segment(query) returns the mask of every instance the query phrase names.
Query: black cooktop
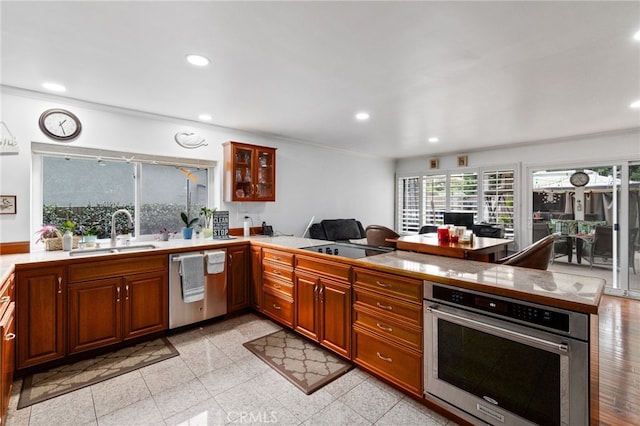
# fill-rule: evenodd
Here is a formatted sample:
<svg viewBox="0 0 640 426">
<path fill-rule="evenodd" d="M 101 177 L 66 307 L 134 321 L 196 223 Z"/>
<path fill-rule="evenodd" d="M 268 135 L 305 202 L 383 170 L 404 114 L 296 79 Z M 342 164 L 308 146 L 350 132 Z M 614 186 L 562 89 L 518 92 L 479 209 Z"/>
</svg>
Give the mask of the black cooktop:
<svg viewBox="0 0 640 426">
<path fill-rule="evenodd" d="M 319 253 L 357 259 L 390 252 L 394 250 L 391 248 L 373 246 L 351 243 L 330 243 L 321 245 L 307 247 L 303 247 L 302 249 Z"/>
</svg>

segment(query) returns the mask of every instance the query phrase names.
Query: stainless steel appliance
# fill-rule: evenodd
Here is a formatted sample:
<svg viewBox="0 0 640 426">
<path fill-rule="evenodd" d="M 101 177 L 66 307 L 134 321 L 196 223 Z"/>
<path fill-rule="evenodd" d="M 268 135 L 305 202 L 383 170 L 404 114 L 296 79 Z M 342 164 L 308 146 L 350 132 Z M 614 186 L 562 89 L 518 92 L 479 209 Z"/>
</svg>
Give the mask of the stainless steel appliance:
<svg viewBox="0 0 640 426">
<path fill-rule="evenodd" d="M 226 259 L 226 251 L 222 250 L 214 250 L 171 254 L 169 258 L 169 328 L 171 329 L 227 314 L 226 275 L 226 260 L 223 261 L 222 271 L 214 274 L 207 274 L 207 258 L 210 254 L 224 252 L 225 254 L 222 258 Z M 203 255 L 204 269 L 204 299 L 197 302 L 185 303 L 182 296 L 182 287 L 179 269 L 181 256 L 197 255 Z"/>
<path fill-rule="evenodd" d="M 499 425 L 589 425 L 589 315 L 424 281 L 425 353 L 425 395 L 434 396 L 476 417 L 484 423 Z"/>
<path fill-rule="evenodd" d="M 393 251 L 393 248 L 388 248 L 352 243 L 330 243 L 321 245 L 307 247 L 303 247 L 302 249 L 320 253 L 345 257 L 356 259 L 385 253 Z"/>
</svg>

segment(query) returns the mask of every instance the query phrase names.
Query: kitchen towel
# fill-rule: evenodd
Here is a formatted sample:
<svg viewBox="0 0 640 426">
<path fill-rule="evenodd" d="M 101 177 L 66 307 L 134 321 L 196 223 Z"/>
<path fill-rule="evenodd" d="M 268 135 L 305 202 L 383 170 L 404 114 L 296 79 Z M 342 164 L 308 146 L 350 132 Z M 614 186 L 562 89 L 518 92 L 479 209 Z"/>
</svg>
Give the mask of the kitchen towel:
<svg viewBox="0 0 640 426">
<path fill-rule="evenodd" d="M 207 260 L 207 274 L 217 274 L 223 272 L 225 263 L 226 251 L 212 251 L 205 253 Z"/>
<path fill-rule="evenodd" d="M 186 304 L 204 299 L 204 256 L 201 254 L 196 254 L 194 255 L 182 255 L 180 258 L 180 265 L 179 272 L 181 276 L 182 292 L 183 300 Z"/>
</svg>

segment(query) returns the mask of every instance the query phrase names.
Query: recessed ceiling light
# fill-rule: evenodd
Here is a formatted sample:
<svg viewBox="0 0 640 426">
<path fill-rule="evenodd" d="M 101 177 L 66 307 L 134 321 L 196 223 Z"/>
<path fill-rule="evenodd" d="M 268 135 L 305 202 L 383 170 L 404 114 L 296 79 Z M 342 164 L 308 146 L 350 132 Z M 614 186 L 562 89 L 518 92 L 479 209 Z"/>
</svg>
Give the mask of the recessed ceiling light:
<svg viewBox="0 0 640 426">
<path fill-rule="evenodd" d="M 56 92 L 64 92 L 66 91 L 66 87 L 62 85 L 55 83 L 50 82 L 46 82 L 42 84 L 42 87 L 48 90 Z"/>
<path fill-rule="evenodd" d="M 640 100 L 639 100 L 637 101 L 636 101 L 631 104 L 630 103 L 630 108 L 640 108 Z"/>
<path fill-rule="evenodd" d="M 635 32 L 634 38 L 635 40 L 640 41 L 640 32 L 639 30 L 636 34 Z"/>
<path fill-rule="evenodd" d="M 355 115 L 355 118 L 360 121 L 364 121 L 369 119 L 370 118 L 370 114 L 366 112 L 360 112 Z"/>
<path fill-rule="evenodd" d="M 201 55 L 194 54 L 190 54 L 185 57 L 190 64 L 201 67 L 209 65 L 211 61 L 207 58 Z"/>
<path fill-rule="evenodd" d="M 428 140 L 428 142 L 433 143 L 440 141 L 438 137 L 429 137 Z"/>
<path fill-rule="evenodd" d="M 212 116 L 208 114 L 201 114 L 198 116 L 199 120 L 206 121 L 210 121 L 212 120 Z"/>
</svg>

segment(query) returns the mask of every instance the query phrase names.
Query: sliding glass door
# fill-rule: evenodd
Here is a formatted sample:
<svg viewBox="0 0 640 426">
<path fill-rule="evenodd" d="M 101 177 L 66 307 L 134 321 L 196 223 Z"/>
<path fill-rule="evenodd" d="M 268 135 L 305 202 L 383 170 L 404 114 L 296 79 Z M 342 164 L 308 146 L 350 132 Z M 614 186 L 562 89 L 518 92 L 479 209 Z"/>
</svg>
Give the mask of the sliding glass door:
<svg viewBox="0 0 640 426">
<path fill-rule="evenodd" d="M 598 277 L 606 280 L 606 292 L 611 294 L 640 296 L 640 270 L 638 230 L 640 226 L 640 164 L 619 164 L 615 165 L 584 165 L 560 168 L 532 170 L 532 188 L 530 225 L 530 240 L 535 241 L 550 233 L 556 235 L 553 258 L 548 270 Z"/>
</svg>

